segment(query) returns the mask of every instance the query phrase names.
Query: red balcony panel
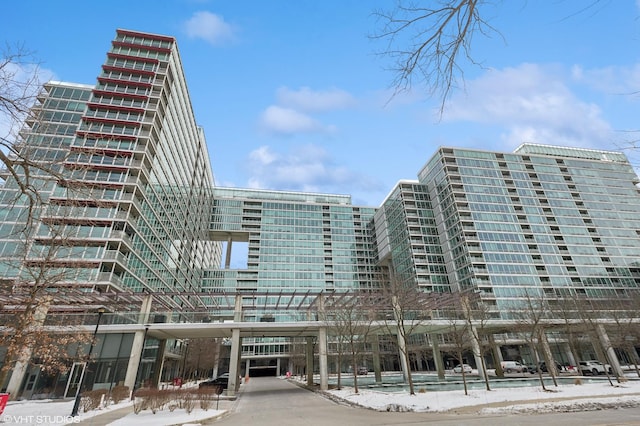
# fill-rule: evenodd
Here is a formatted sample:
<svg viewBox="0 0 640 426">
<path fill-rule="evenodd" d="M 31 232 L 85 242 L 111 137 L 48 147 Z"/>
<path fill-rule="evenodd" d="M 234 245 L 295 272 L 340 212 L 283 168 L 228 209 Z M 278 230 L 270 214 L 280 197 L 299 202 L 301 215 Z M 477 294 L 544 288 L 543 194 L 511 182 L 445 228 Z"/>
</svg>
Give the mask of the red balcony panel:
<svg viewBox="0 0 640 426">
<path fill-rule="evenodd" d="M 87 187 L 95 188 L 118 189 L 122 189 L 125 185 L 124 183 L 102 182 L 93 181 L 89 181 L 67 180 L 59 180 L 58 183 L 59 186 L 73 188 L 89 188 Z"/>
<path fill-rule="evenodd" d="M 93 147 L 75 146 L 70 147 L 70 151 L 75 152 L 81 152 L 102 155 L 112 157 L 132 157 L 134 152 L 126 150 L 110 149 Z"/>
<path fill-rule="evenodd" d="M 129 167 L 120 165 L 97 164 L 85 163 L 65 163 L 64 166 L 66 169 L 73 170 L 87 170 L 106 171 L 110 171 L 125 172 L 129 170 Z"/>
<path fill-rule="evenodd" d="M 120 125 L 130 127 L 140 127 L 141 123 L 136 121 L 128 120 L 120 120 L 110 119 L 99 117 L 82 116 L 82 120 L 86 122 L 95 122 L 100 123 Z"/>
<path fill-rule="evenodd" d="M 147 58 L 139 57 L 128 55 L 121 54 L 119 53 L 109 52 L 108 51 L 107 56 L 111 58 L 129 60 L 150 63 L 158 64 L 160 62 L 158 59 L 154 58 Z"/>
<path fill-rule="evenodd" d="M 153 71 L 133 69 L 134 68 L 127 68 L 108 65 L 102 65 L 102 69 L 105 71 L 109 71 L 126 73 L 134 75 L 156 76 L 154 75 L 157 74 Z"/>
<path fill-rule="evenodd" d="M 164 36 L 155 34 L 151 34 L 142 32 L 131 31 L 131 30 L 118 29 L 116 34 L 127 36 L 137 37 L 154 40 L 170 42 L 172 43 L 175 42 L 175 38 L 170 36 Z"/>
<path fill-rule="evenodd" d="M 124 93 L 108 91 L 94 89 L 92 92 L 94 95 L 110 97 L 118 98 L 133 99 L 144 100 L 148 100 L 148 95 L 141 95 Z"/>
<path fill-rule="evenodd" d="M 137 136 L 119 135 L 104 133 L 92 132 L 80 131 L 76 131 L 76 135 L 80 137 L 87 137 L 99 139 L 118 140 L 124 140 L 135 141 Z"/>
<path fill-rule="evenodd" d="M 123 47 L 137 49 L 155 51 L 155 52 L 170 53 L 172 49 L 168 48 L 165 48 L 153 46 L 148 46 L 144 45 L 125 42 L 117 41 L 112 41 L 112 45 L 116 47 Z"/>
<path fill-rule="evenodd" d="M 151 83 L 142 82 L 127 80 L 119 79 L 115 79 L 102 77 L 98 77 L 98 82 L 105 84 L 109 83 L 121 85 L 126 86 L 131 86 L 138 87 L 151 88 Z"/>
<path fill-rule="evenodd" d="M 125 106 L 108 104 L 95 103 L 89 102 L 91 103 L 87 103 L 88 107 L 93 110 L 107 110 L 122 111 L 127 112 L 144 113 L 145 110 L 142 108 L 129 107 Z"/>
</svg>

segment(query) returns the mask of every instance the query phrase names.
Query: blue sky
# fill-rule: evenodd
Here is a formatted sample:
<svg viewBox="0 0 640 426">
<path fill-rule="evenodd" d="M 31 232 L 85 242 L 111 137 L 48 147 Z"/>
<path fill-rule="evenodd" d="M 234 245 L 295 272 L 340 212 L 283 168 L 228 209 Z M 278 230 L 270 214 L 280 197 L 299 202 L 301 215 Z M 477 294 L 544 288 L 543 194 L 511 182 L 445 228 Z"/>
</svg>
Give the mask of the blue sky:
<svg viewBox="0 0 640 426">
<path fill-rule="evenodd" d="M 35 54 L 46 74 L 57 80 L 94 84 L 117 27 L 174 36 L 178 42 L 197 122 L 204 127 L 217 185 L 352 194 L 354 204 L 378 206 L 399 179 L 412 179 L 440 145 L 509 151 L 525 142 L 614 150 L 639 137 L 640 95 L 640 0 L 601 0 L 584 10 L 593 0 L 508 0 L 487 6 L 485 18 L 502 34 L 475 35 L 472 53 L 482 66 L 465 65 L 465 85 L 454 91 L 440 119 L 438 99 L 431 99 L 421 86 L 391 99 L 389 59 L 375 54 L 386 46 L 369 38 L 380 28 L 372 12 L 377 9 L 393 9 L 394 0 L 185 0 L 35 1 L 8 2 L 4 7 L 1 34 L 8 45 L 22 44 Z"/>
</svg>

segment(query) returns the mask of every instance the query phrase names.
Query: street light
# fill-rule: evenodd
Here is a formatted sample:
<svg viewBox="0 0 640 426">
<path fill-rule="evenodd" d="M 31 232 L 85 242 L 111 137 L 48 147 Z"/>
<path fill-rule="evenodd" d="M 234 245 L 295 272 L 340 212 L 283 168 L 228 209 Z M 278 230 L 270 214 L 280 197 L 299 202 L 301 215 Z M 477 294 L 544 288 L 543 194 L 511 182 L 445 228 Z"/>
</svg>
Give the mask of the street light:
<svg viewBox="0 0 640 426">
<path fill-rule="evenodd" d="M 81 398 L 81 393 L 83 385 L 85 374 L 88 364 L 86 364 L 80 377 L 76 392 L 75 399 L 71 415 L 73 417 L 77 416 Z M 88 360 L 90 360 L 94 347 L 98 330 L 101 320 L 103 313 L 104 315 L 105 309 L 100 307 L 97 312 L 98 316 L 97 322 L 95 327 L 89 351 L 87 357 Z"/>
</svg>

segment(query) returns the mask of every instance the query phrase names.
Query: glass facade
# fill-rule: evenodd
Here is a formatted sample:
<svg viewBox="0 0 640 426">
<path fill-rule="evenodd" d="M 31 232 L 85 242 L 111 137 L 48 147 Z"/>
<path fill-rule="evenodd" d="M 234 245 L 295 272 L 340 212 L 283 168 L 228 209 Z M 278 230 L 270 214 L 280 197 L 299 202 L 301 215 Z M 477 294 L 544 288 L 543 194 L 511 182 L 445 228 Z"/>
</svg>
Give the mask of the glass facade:
<svg viewBox="0 0 640 426">
<path fill-rule="evenodd" d="M 45 85 L 31 119 L 27 121 L 16 149 L 21 156 L 55 164 L 54 176 L 42 181 L 44 198 L 36 213 L 39 219 L 37 229 L 28 231 L 31 238 L 18 238 L 27 245 L 32 262 L 41 261 L 56 247 L 52 262 L 66 272 L 57 284 L 102 292 L 118 291 L 183 293 L 163 298 L 164 305 L 176 309 L 195 309 L 200 300 L 186 292 L 199 293 L 205 270 L 220 262 L 220 244 L 208 240 L 209 222 L 214 182 L 203 130 L 196 125 L 175 40 L 171 37 L 118 30 L 95 86 L 50 82 Z M 0 233 L 0 258 L 7 260 L 16 250 L 15 225 L 9 225 L 11 217 L 24 221 L 24 214 L 14 206 L 16 180 L 8 179 L 0 194 L 5 225 Z M 3 261 L 2 265 L 4 277 L 14 276 L 26 263 Z"/>
<path fill-rule="evenodd" d="M 165 310 L 207 312 L 233 319 L 234 305 L 227 296 L 235 293 L 254 294 L 253 303 L 266 307 L 279 305 L 302 306 L 311 301 L 305 295 L 373 288 L 381 284 L 377 271 L 388 267 L 397 277 L 428 292 L 476 291 L 501 314 L 527 295 L 554 298 L 581 296 L 599 298 L 616 297 L 640 283 L 640 201 L 637 176 L 625 156 L 616 152 L 525 144 L 512 153 L 441 147 L 418 173 L 418 181 L 400 181 L 379 208 L 354 206 L 349 195 L 322 194 L 215 187 L 203 130 L 196 125 L 176 43 L 173 37 L 118 30 L 95 86 L 47 82 L 30 119 L 26 122 L 15 152 L 51 166 L 54 178 L 33 174 L 33 184 L 44 195 L 36 226 L 24 237 L 28 200 L 18 195 L 16 182 L 6 173 L 0 197 L 0 269 L 7 280 L 18 277 L 28 262 L 19 263 L 25 252 L 40 262 L 60 235 L 69 243 L 57 248 L 50 270 L 64 273 L 60 283 L 90 290 L 162 293 Z M 235 242 L 246 246 L 246 268 L 232 269 L 229 263 Z M 264 315 L 276 314 L 275 309 L 265 308 Z"/>
<path fill-rule="evenodd" d="M 637 260 L 640 253 L 640 200 L 637 175 L 622 153 L 538 145 L 524 145 L 511 154 L 442 147 L 419 173 L 420 182 L 427 186 L 433 205 L 440 238 L 453 290 L 479 290 L 485 301 L 493 305 L 497 313 L 504 313 L 516 306 L 523 297 L 542 297 L 556 299 L 567 297 L 612 298 L 623 296 L 640 285 L 640 271 Z"/>
</svg>

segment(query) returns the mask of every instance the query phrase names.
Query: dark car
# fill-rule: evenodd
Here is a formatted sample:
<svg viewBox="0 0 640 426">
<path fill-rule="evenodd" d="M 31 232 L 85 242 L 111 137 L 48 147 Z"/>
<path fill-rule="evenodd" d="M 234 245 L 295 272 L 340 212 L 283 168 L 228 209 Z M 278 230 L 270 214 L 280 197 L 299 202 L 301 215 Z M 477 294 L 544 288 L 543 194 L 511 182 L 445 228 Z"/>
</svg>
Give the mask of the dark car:
<svg viewBox="0 0 640 426">
<path fill-rule="evenodd" d="M 548 369 L 546 365 L 546 362 L 543 361 L 538 364 L 538 366 L 533 365 L 529 367 L 531 374 L 533 374 L 537 372 L 539 367 L 541 372 L 546 373 L 548 373 Z M 564 368 L 561 364 L 557 363 L 556 364 L 556 368 L 557 372 L 560 372 L 564 370 Z"/>
<path fill-rule="evenodd" d="M 225 389 L 228 385 L 229 378 L 229 374 L 228 373 L 224 373 L 214 379 L 212 379 L 202 382 L 199 384 L 199 388 L 214 387 L 225 387 Z"/>
</svg>

